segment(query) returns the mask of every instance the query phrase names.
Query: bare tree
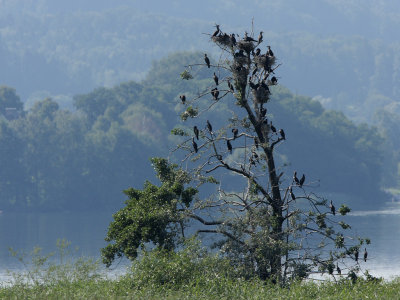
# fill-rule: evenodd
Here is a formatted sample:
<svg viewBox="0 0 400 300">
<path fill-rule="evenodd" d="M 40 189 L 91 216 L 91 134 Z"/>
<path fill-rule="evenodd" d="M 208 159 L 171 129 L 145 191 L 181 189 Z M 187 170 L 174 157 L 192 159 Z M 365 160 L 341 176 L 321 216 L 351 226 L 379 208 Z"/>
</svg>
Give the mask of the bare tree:
<svg viewBox="0 0 400 300">
<path fill-rule="evenodd" d="M 235 33 L 229 34 L 223 33 L 219 25 L 210 40 L 222 50 L 218 63 L 211 63 L 206 54 L 204 65 L 189 65 L 182 75 L 185 80 L 195 68 L 208 67 L 213 75 L 214 82 L 209 88 L 186 102 L 187 108 L 182 115 L 182 119 L 187 120 L 190 116 L 196 124 L 195 131 L 204 126 L 196 123 L 200 116 L 212 110 L 214 106 L 223 102 L 231 109 L 233 116 L 225 125 L 217 130 L 207 120 L 207 126 L 200 133 L 201 139 L 190 138 L 178 145 L 177 149 L 183 149 L 188 152 L 182 161 L 193 177 L 201 183 L 215 177 L 220 177 L 222 181 L 227 180 L 226 173 L 238 176 L 245 182 L 241 189 L 226 191 L 220 182 L 217 194 L 204 200 L 198 200 L 192 207 L 183 209 L 185 216 L 199 222 L 203 227 L 196 232 L 220 235 L 224 238 L 217 244 L 238 266 L 257 274 L 262 279 L 269 279 L 282 282 L 290 277 L 303 278 L 313 273 L 325 273 L 332 274 L 340 272 L 341 276 L 348 274 L 354 275 L 358 268 L 358 252 L 362 244 L 370 240 L 365 239 L 346 237 L 341 231 L 351 228 L 336 215 L 336 208 L 331 200 L 329 207 L 326 200 L 307 190 L 308 185 L 304 173 L 301 177 L 295 172 L 289 180 L 276 166 L 274 155 L 277 147 L 287 139 L 283 129 L 277 129 L 268 118 L 267 108 L 274 88 L 278 83 L 276 72 L 280 65 L 270 46 L 263 46 L 262 32 L 257 40 L 245 32 L 241 38 Z M 346 206 L 341 206 L 338 211 L 343 216 L 351 210 Z"/>
</svg>

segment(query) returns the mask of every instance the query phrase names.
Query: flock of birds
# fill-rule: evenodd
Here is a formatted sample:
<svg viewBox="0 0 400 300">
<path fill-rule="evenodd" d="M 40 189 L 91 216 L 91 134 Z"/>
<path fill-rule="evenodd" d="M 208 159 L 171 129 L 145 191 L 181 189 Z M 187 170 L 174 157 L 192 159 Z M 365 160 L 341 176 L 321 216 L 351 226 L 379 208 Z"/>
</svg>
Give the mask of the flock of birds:
<svg viewBox="0 0 400 300">
<path fill-rule="evenodd" d="M 270 68 L 270 66 L 264 65 L 265 73 L 258 83 L 254 83 L 253 79 L 261 67 L 256 64 L 248 80 L 249 87 L 254 91 L 257 92 L 262 89 L 268 94 L 270 93 L 268 85 L 275 85 L 278 83 L 278 79 L 273 75 L 267 82 L 269 75 L 274 73 L 274 70 Z M 276 130 L 271 121 L 269 124 L 266 118 L 265 119 L 267 110 L 263 106 L 261 101 L 258 114 L 260 118 L 272 133 L 280 135 L 280 139 L 285 140 L 286 136 L 283 129 Z M 233 47 L 237 45 L 235 34 L 230 34 L 222 33 L 219 25 L 216 25 L 216 29 L 212 36 L 213 38 L 218 37 L 220 41 L 223 41 Z M 216 73 L 214 71 L 213 76 L 215 87 L 209 92 L 214 100 L 218 101 L 220 92 L 218 88 L 220 81 Z M 252 57 L 259 57 L 263 56 L 270 59 L 274 58 L 274 54 L 270 46 L 267 46 L 267 52 L 263 55 L 261 55 L 261 49 L 251 50 Z M 231 141 L 237 139 L 240 131 L 236 128 L 232 128 L 233 137 L 226 140 L 226 147 L 230 154 L 232 154 L 233 148 Z M 199 147 L 196 142 L 199 138 L 200 131 L 198 127 L 194 125 L 193 129 L 194 137 L 192 137 L 192 146 L 195 153 L 199 152 Z M 245 42 L 256 43 L 260 44 L 263 40 L 263 31 L 261 31 L 256 41 L 245 32 L 243 40 Z M 302 187 L 305 181 L 305 173 L 299 180 L 297 176 L 297 172 L 294 172 L 293 179 L 294 182 L 297 186 Z M 253 150 L 250 159 L 250 163 L 254 165 L 256 161 L 259 161 L 257 153 Z M 245 57 L 245 51 L 242 49 L 234 53 L 235 59 Z M 213 127 L 208 119 L 206 123 L 206 128 L 211 136 L 213 136 Z M 329 207 L 330 211 L 334 217 L 336 214 L 336 209 L 331 199 Z M 207 54 L 204 54 L 204 61 L 207 68 L 211 68 L 211 63 Z M 236 91 L 228 78 L 227 83 L 230 92 L 233 93 Z M 355 262 L 358 262 L 359 256 L 359 252 L 357 248 L 354 253 Z M 290 186 L 289 193 L 293 201 L 296 197 L 291 187 Z M 186 103 L 186 95 L 179 95 L 182 104 Z M 255 136 L 254 141 L 255 148 L 258 149 L 259 145 L 259 140 Z M 365 247 L 363 259 L 364 258 L 365 263 L 367 261 L 368 253 Z M 336 268 L 337 273 L 341 276 L 341 270 L 337 263 Z M 240 72 L 242 67 L 238 66 L 234 71 Z M 223 159 L 219 154 L 217 159 Z"/>
</svg>

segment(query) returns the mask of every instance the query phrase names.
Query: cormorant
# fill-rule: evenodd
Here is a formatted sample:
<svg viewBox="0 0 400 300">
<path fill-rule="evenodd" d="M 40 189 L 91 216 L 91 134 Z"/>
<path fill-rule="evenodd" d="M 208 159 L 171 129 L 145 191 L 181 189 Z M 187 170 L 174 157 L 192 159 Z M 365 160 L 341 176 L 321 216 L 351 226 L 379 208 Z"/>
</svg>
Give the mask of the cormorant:
<svg viewBox="0 0 400 300">
<path fill-rule="evenodd" d="M 194 136 L 192 139 L 192 143 L 195 153 L 199 152 L 198 151 L 198 146 L 194 139 Z"/>
<path fill-rule="evenodd" d="M 213 77 L 213 78 L 216 84 L 217 85 L 218 85 L 218 81 L 219 79 L 215 73 L 215 71 Z"/>
<path fill-rule="evenodd" d="M 359 254 L 359 253 L 358 249 L 356 249 L 354 254 L 355 256 L 355 261 L 358 262 Z"/>
<path fill-rule="evenodd" d="M 220 31 L 219 25 L 217 24 L 214 26 L 216 27 L 216 31 L 213 33 L 212 37 L 213 37 L 217 36 Z"/>
<path fill-rule="evenodd" d="M 271 81 L 272 85 L 276 85 L 278 81 L 276 77 L 274 75 L 271 79 Z"/>
<path fill-rule="evenodd" d="M 227 140 L 227 147 L 230 153 L 232 154 L 232 146 L 229 140 Z"/>
<path fill-rule="evenodd" d="M 293 175 L 293 179 L 296 184 L 299 185 L 300 183 L 298 178 L 297 177 L 297 172 L 295 171 Z"/>
<path fill-rule="evenodd" d="M 231 84 L 229 80 L 228 81 L 228 86 L 231 92 L 234 92 L 234 88 L 232 84 Z"/>
<path fill-rule="evenodd" d="M 336 210 L 334 205 L 333 204 L 332 199 L 330 202 L 330 207 L 329 205 L 332 214 L 335 215 L 336 214 Z"/>
<path fill-rule="evenodd" d="M 237 137 L 238 133 L 238 129 L 237 128 L 233 128 L 232 130 L 233 136 L 234 134 L 233 139 L 235 140 Z"/>
<path fill-rule="evenodd" d="M 257 137 L 254 137 L 254 140 L 256 149 L 260 148 L 259 147 L 259 142 Z"/>
<path fill-rule="evenodd" d="M 236 40 L 235 35 L 233 32 L 230 36 L 230 39 L 233 46 L 237 45 L 236 44 Z"/>
<path fill-rule="evenodd" d="M 207 55 L 208 54 L 204 54 L 204 58 L 205 62 L 206 63 L 208 68 L 210 68 L 210 61 Z"/>
<path fill-rule="evenodd" d="M 267 54 L 269 56 L 273 57 L 274 55 L 273 51 L 272 51 L 270 46 L 267 46 L 268 49 Z"/>
<path fill-rule="evenodd" d="M 259 48 L 257 48 L 255 52 L 255 56 L 259 56 L 261 52 L 261 49 Z"/>
<path fill-rule="evenodd" d="M 195 135 L 197 139 L 198 141 L 199 139 L 199 131 L 196 125 L 195 127 L 194 125 L 193 130 Z"/>
<path fill-rule="evenodd" d="M 301 188 L 304 183 L 305 179 L 305 174 L 303 174 L 301 178 L 299 184 Z"/>
<path fill-rule="evenodd" d="M 285 133 L 283 129 L 280 129 L 279 132 L 281 136 L 281 137 L 284 141 L 286 138 L 285 137 Z"/>
<path fill-rule="evenodd" d="M 366 262 L 367 261 L 368 253 L 365 247 L 364 256 L 364 261 Z"/>
<path fill-rule="evenodd" d="M 186 100 L 186 96 L 185 95 L 181 95 L 179 96 L 183 105 L 184 103 L 185 105 Z"/>
<path fill-rule="evenodd" d="M 220 91 L 216 88 L 215 88 L 211 90 L 211 95 L 213 96 L 214 100 L 218 100 L 219 92 Z"/>
<path fill-rule="evenodd" d="M 210 133 L 211 135 L 212 133 L 212 126 L 210 122 L 209 121 L 208 119 L 207 122 L 207 127 Z"/>
<path fill-rule="evenodd" d="M 251 88 L 256 90 L 260 86 L 259 83 L 255 84 L 251 81 L 251 76 L 249 79 L 249 84 Z"/>
<path fill-rule="evenodd" d="M 293 192 L 291 186 L 290 188 L 290 195 L 293 201 L 294 200 L 296 199 L 296 198 Z"/>
<path fill-rule="evenodd" d="M 263 40 L 263 31 L 261 31 L 258 37 L 258 43 L 260 44 Z"/>
<path fill-rule="evenodd" d="M 241 49 L 233 55 L 236 57 L 244 57 L 245 55 L 244 56 L 244 51 L 245 50 Z"/>
<path fill-rule="evenodd" d="M 246 31 L 245 34 L 244 41 L 249 42 L 255 42 L 257 41 L 252 38 L 253 37 L 248 37 L 248 35 Z"/>
<path fill-rule="evenodd" d="M 341 275 L 341 270 L 338 265 L 338 263 L 336 268 L 338 275 Z"/>
<path fill-rule="evenodd" d="M 270 126 L 270 127 L 273 133 L 276 133 L 277 132 L 276 128 L 272 125 L 272 122 Z"/>
</svg>

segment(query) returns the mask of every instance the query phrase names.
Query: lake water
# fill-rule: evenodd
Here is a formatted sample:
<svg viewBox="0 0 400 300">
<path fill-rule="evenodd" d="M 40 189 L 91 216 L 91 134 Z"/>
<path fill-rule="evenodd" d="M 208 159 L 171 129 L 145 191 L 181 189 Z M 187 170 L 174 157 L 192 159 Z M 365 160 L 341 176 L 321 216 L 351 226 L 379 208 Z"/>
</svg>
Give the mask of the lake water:
<svg viewBox="0 0 400 300">
<path fill-rule="evenodd" d="M 65 239 L 71 242 L 71 248 L 80 247 L 74 255 L 98 258 L 100 257 L 100 249 L 106 245 L 104 239 L 109 224 L 112 219 L 112 212 L 96 213 L 49 213 L 45 214 L 15 213 L 2 212 L 0 216 L 0 276 L 4 281 L 6 270 L 16 271 L 23 270 L 23 265 L 10 255 L 8 250 L 9 246 L 16 250 L 22 250 L 29 252 L 36 246 L 43 248 L 45 254 L 55 250 L 57 239 Z M 389 279 L 396 275 L 400 276 L 400 229 L 400 203 L 387 203 L 383 209 L 374 211 L 354 211 L 346 220 L 352 227 L 356 235 L 370 238 L 372 242 L 368 249 L 368 263 L 361 262 L 362 267 L 368 269 L 373 276 L 380 276 Z"/>
</svg>

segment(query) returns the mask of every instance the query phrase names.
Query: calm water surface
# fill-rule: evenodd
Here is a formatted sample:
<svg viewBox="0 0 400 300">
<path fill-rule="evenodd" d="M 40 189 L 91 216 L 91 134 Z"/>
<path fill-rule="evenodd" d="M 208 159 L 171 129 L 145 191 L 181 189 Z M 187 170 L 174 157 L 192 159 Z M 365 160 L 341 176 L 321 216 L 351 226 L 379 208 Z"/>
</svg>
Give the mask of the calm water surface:
<svg viewBox="0 0 400 300">
<path fill-rule="evenodd" d="M 80 247 L 74 255 L 98 258 L 100 257 L 99 249 L 106 245 L 104 239 L 109 224 L 112 219 L 112 212 L 96 213 L 48 213 L 44 214 L 20 213 L 11 213 L 3 212 L 0 216 L 0 277 L 4 278 L 6 270 L 16 271 L 23 270 L 23 266 L 14 258 L 10 256 L 8 249 L 12 247 L 16 250 L 22 250 L 29 252 L 36 246 L 43 248 L 46 253 L 56 250 L 56 241 L 63 238 L 71 242 L 71 248 Z M 355 211 L 346 219 L 351 225 L 356 235 L 370 238 L 372 242 L 368 249 L 369 258 L 367 263 L 362 262 L 362 267 L 368 269 L 373 276 L 380 276 L 389 279 L 396 275 L 400 276 L 400 203 L 388 203 L 382 210 L 372 211 Z"/>
</svg>

